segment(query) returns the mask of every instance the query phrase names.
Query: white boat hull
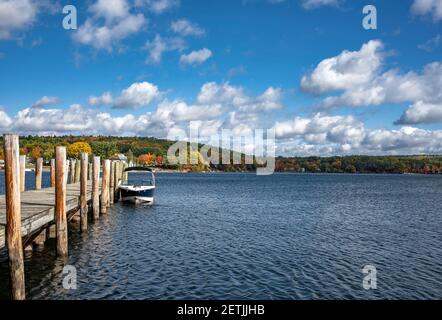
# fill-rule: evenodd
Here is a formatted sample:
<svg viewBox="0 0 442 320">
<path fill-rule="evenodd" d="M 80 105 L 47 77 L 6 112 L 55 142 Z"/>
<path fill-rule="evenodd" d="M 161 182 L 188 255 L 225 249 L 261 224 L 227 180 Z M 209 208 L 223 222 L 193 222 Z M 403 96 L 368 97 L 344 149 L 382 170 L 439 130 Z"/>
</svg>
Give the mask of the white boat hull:
<svg viewBox="0 0 442 320">
<path fill-rule="evenodd" d="M 124 202 L 128 202 L 137 204 L 140 203 L 152 204 L 154 201 L 154 195 L 155 187 L 153 186 L 144 187 L 140 187 L 125 185 L 119 185 L 120 200 Z"/>
<path fill-rule="evenodd" d="M 123 197 L 122 196 L 121 201 L 126 202 L 137 204 L 153 204 L 154 200 L 154 198 L 152 197 L 143 197 L 131 196 L 129 197 Z"/>
</svg>

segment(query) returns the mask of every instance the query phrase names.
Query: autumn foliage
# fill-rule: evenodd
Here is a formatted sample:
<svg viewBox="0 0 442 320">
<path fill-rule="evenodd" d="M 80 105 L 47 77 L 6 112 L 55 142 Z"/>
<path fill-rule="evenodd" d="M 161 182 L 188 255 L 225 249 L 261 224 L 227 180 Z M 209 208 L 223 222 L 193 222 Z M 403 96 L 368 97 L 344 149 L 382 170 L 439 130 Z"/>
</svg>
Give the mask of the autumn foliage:
<svg viewBox="0 0 442 320">
<path fill-rule="evenodd" d="M 139 155 L 138 162 L 144 165 L 149 165 L 153 164 L 155 159 L 155 155 L 154 155 L 150 153 L 149 154 L 145 154 L 140 156 Z"/>
<path fill-rule="evenodd" d="M 80 154 L 83 153 L 92 154 L 92 149 L 88 142 L 78 142 L 71 144 L 68 148 L 68 156 L 72 158 L 79 158 Z"/>
<path fill-rule="evenodd" d="M 40 147 L 38 146 L 37 146 L 33 148 L 31 152 L 30 157 L 34 160 L 38 160 L 36 159 L 41 158 L 42 154 L 42 151 Z"/>
</svg>

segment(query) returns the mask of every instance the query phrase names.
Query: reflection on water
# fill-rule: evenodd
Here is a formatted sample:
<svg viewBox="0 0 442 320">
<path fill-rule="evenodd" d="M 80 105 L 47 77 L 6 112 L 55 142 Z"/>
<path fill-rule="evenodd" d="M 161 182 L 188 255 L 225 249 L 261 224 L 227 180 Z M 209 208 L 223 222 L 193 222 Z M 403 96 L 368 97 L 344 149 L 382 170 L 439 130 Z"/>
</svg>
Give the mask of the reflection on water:
<svg viewBox="0 0 442 320">
<path fill-rule="evenodd" d="M 96 223 L 91 223 L 89 231 L 81 236 L 77 225 L 71 225 L 69 243 L 70 256 L 67 262 L 77 268 L 78 290 L 66 291 L 62 288 L 64 262 L 55 258 L 54 240 L 26 257 L 26 275 L 28 298 L 37 299 L 336 299 L 424 298 L 442 299 L 442 239 L 441 234 L 442 176 L 326 175 L 278 174 L 262 178 L 251 174 L 159 174 L 157 178 L 156 204 L 151 207 L 117 204 Z M 362 268 L 366 265 L 375 265 L 378 271 L 378 290 L 367 291 L 362 288 Z M 0 260 L 0 298 L 7 298 L 7 262 L 4 253 Z"/>
</svg>

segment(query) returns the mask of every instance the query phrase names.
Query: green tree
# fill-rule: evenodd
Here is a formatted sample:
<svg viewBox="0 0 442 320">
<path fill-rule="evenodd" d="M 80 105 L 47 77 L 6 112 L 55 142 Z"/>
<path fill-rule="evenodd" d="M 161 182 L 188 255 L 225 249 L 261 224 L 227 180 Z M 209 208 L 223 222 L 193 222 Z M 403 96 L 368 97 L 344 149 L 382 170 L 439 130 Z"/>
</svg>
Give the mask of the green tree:
<svg viewBox="0 0 442 320">
<path fill-rule="evenodd" d="M 55 150 L 53 145 L 46 145 L 43 149 L 42 156 L 45 160 L 49 160 L 54 158 L 55 154 Z"/>
<path fill-rule="evenodd" d="M 126 155 L 129 162 L 135 162 L 135 157 L 131 149 L 130 148 Z"/>
<path fill-rule="evenodd" d="M 116 154 L 118 151 L 115 143 L 99 142 L 93 142 L 91 143 L 92 153 L 96 156 L 98 156 L 104 159 L 109 158 Z"/>
</svg>

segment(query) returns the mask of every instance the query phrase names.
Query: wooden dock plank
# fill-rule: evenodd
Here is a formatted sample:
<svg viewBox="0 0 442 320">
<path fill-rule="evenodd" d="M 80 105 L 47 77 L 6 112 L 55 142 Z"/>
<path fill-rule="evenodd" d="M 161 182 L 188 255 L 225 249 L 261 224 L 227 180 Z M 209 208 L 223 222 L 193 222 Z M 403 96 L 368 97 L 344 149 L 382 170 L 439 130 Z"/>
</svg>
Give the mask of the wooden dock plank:
<svg viewBox="0 0 442 320">
<path fill-rule="evenodd" d="M 22 230 L 22 236 L 24 237 L 36 231 L 50 223 L 54 222 L 55 194 L 55 188 L 48 188 L 38 191 L 29 191 L 21 193 L 21 208 Z M 68 184 L 67 187 L 66 208 L 68 212 L 76 209 L 80 207 L 80 183 Z M 5 248 L 6 205 L 5 202 L 5 197 L 3 194 L 0 198 L 0 249 Z M 92 182 L 88 180 L 87 191 L 87 200 L 88 202 L 92 200 Z"/>
</svg>

